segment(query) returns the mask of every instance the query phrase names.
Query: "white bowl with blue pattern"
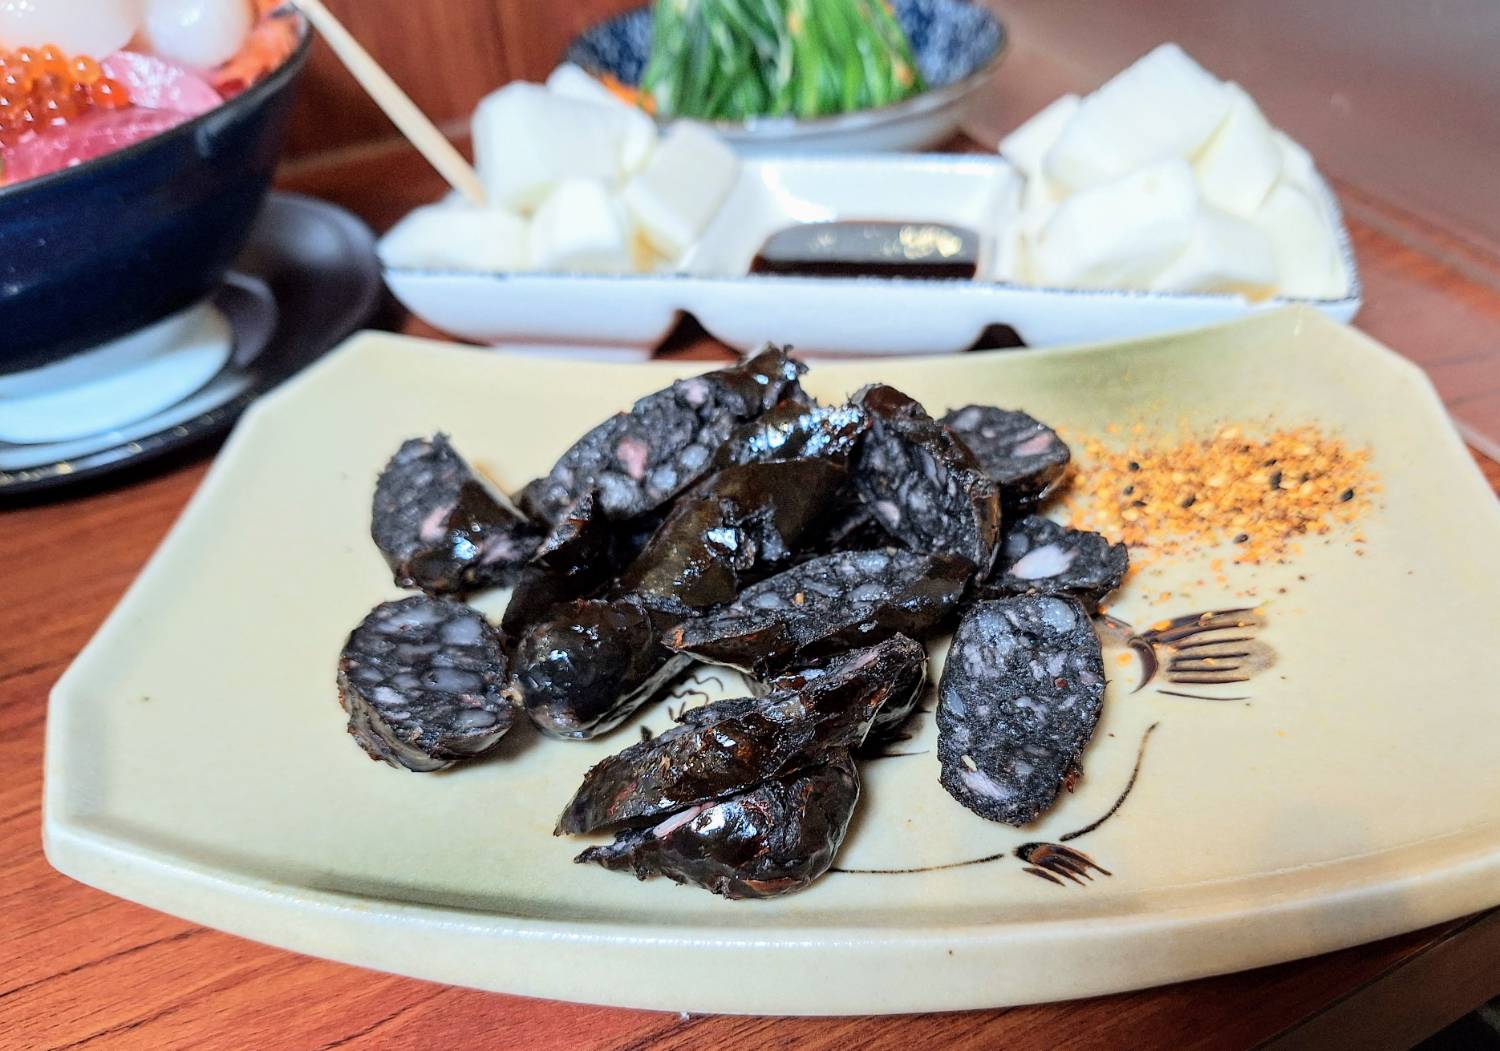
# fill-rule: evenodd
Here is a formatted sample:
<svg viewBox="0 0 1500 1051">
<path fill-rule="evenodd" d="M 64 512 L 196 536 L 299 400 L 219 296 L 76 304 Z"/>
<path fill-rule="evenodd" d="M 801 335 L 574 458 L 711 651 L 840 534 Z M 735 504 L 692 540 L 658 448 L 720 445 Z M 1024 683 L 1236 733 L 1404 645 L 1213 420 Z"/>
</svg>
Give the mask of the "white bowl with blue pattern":
<svg viewBox="0 0 1500 1051">
<path fill-rule="evenodd" d="M 969 0 L 893 0 L 893 9 L 905 29 L 917 63 L 929 88 L 920 94 L 891 105 L 827 117 L 804 119 L 781 117 L 711 123 L 715 130 L 742 153 L 835 152 L 887 152 L 925 149 L 944 142 L 957 132 L 969 97 L 991 77 L 1003 54 L 1007 40 L 1005 29 L 992 12 Z M 638 84 L 649 56 L 652 22 L 650 7 L 641 7 L 596 25 L 573 40 L 564 57 L 595 75 L 608 74 L 628 86 Z"/>
</svg>

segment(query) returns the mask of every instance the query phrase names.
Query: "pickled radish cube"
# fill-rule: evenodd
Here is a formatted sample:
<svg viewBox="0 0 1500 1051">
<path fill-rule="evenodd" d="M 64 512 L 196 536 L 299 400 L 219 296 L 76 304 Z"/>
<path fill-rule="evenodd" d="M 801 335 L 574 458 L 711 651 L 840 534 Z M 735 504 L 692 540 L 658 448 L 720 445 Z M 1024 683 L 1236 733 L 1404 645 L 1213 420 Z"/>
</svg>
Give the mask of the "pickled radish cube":
<svg viewBox="0 0 1500 1051">
<path fill-rule="evenodd" d="M 1247 218 L 1253 215 L 1267 196 L 1282 171 L 1282 150 L 1271 127 L 1254 101 L 1239 85 L 1231 83 L 1226 86 L 1232 100 L 1227 117 L 1205 146 L 1194 162 L 1201 192 L 1206 202 L 1233 214 Z"/>
<path fill-rule="evenodd" d="M 1120 179 L 1073 194 L 1061 203 L 1033 243 L 1030 257 L 1036 280 L 1043 284 L 1081 288 L 1142 287 L 1188 247 L 1198 219 L 1199 199 L 1192 170 L 1186 160 L 1175 158 L 1140 169 Z"/>
<path fill-rule="evenodd" d="M 524 212 L 538 205 L 558 183 L 571 178 L 595 179 L 610 186 L 618 184 L 626 174 L 625 160 L 640 146 L 629 145 L 641 136 L 640 121 L 650 124 L 649 119 L 622 106 L 608 105 L 558 95 L 537 84 L 514 81 L 480 101 L 473 119 L 473 138 L 476 164 L 490 203 Z"/>
<path fill-rule="evenodd" d="M 385 267 L 396 269 L 415 269 L 466 270 L 492 272 L 524 269 L 528 264 L 528 228 L 524 219 L 512 212 L 494 207 L 477 208 L 447 203 L 418 208 L 406 216 L 379 241 L 378 254 Z"/>
<path fill-rule="evenodd" d="M 103 56 L 122 48 L 130 41 L 141 24 L 145 0 L 0 0 L 0 48 L 14 49 L 52 44 L 70 55 Z"/>
<path fill-rule="evenodd" d="M 697 241 L 732 189 L 739 173 L 739 159 L 732 149 L 711 130 L 689 122 L 677 122 L 661 140 L 644 169 L 625 188 L 624 201 L 650 248 L 674 261 Z"/>
<path fill-rule="evenodd" d="M 579 100 L 625 106 L 624 101 L 614 94 L 599 80 L 575 63 L 565 62 L 555 67 L 545 81 L 546 88 L 555 94 Z"/>
<path fill-rule="evenodd" d="M 530 231 L 530 264 L 536 270 L 571 273 L 620 273 L 635 270 L 635 260 L 630 222 L 622 204 L 606 185 L 596 180 L 573 178 L 559 183 L 537 208 Z"/>
<path fill-rule="evenodd" d="M 1001 229 L 996 239 L 996 246 L 987 276 L 993 281 L 1019 283 L 1029 280 L 1029 273 L 1027 239 L 1018 222 Z"/>
<path fill-rule="evenodd" d="M 226 62 L 240 51 L 249 36 L 254 21 L 251 0 L 146 0 L 144 16 L 143 37 L 152 52 L 160 57 L 200 69 L 210 69 Z"/>
<path fill-rule="evenodd" d="M 1189 292 L 1232 292 L 1254 299 L 1267 297 L 1274 292 L 1277 281 L 1277 268 L 1270 241 L 1266 234 L 1251 221 L 1211 207 L 1202 208 L 1187 247 L 1152 280 L 1150 287 L 1157 290 Z"/>
<path fill-rule="evenodd" d="M 615 95 L 597 79 L 582 68 L 572 63 L 562 63 L 547 78 L 546 87 L 553 94 L 578 101 L 595 103 L 617 108 L 627 117 L 628 123 L 621 142 L 621 169 L 627 176 L 639 171 L 646 161 L 657 140 L 657 130 L 654 121 L 642 111 Z"/>
<path fill-rule="evenodd" d="M 1278 288 L 1282 295 L 1300 298 L 1337 298 L 1347 294 L 1347 284 L 1333 230 L 1323 211 L 1307 192 L 1285 181 L 1274 187 L 1255 215 L 1254 223 L 1268 236 L 1278 272 Z"/>
<path fill-rule="evenodd" d="M 1311 196 L 1316 197 L 1318 184 L 1315 164 L 1309 152 L 1298 143 L 1279 130 L 1273 130 L 1273 134 L 1280 157 L 1280 178 Z"/>
<path fill-rule="evenodd" d="M 1201 148 L 1228 114 L 1232 98 L 1225 84 L 1205 71 L 1176 44 L 1161 45 L 1083 99 L 1047 153 L 1044 164 L 1049 175 L 1070 188 L 1081 189 L 1112 181 L 1144 165 L 1174 157 L 1188 157 Z"/>
<path fill-rule="evenodd" d="M 1040 175 L 1045 156 L 1061 134 L 1064 127 L 1078 109 L 1081 100 L 1076 94 L 1066 94 L 1056 99 L 1002 139 L 999 144 L 999 153 L 1030 178 Z"/>
<path fill-rule="evenodd" d="M 1050 219 L 1052 214 L 1067 196 L 1064 190 L 1052 181 L 1041 171 L 1025 179 L 1020 198 L 1019 224 L 1027 236 L 1036 236 Z"/>
</svg>

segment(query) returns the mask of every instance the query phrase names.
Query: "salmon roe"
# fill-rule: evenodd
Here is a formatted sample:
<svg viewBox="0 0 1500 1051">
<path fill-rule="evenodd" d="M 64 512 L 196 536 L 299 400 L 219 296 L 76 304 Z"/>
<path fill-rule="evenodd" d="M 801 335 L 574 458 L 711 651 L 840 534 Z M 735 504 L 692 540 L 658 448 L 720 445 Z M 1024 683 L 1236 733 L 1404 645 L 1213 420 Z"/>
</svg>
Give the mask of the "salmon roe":
<svg viewBox="0 0 1500 1051">
<path fill-rule="evenodd" d="M 27 134 L 61 126 L 93 110 L 117 110 L 132 104 L 125 84 L 107 76 L 97 59 L 84 55 L 70 56 L 51 44 L 38 48 L 24 47 L 11 51 L 0 50 L 0 146 L 12 146 Z"/>
</svg>

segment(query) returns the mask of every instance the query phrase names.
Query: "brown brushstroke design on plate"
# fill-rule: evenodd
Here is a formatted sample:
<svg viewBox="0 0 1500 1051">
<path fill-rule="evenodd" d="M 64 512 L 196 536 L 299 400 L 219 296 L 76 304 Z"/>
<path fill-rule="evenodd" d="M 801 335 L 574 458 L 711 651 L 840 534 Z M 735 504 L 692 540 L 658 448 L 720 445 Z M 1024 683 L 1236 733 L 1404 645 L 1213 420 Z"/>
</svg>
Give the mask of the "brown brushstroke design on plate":
<svg viewBox="0 0 1500 1051">
<path fill-rule="evenodd" d="M 1127 622 L 1103 613 L 1095 619 L 1101 641 L 1123 645 L 1136 654 L 1142 671 L 1131 695 L 1155 684 L 1151 692 L 1161 696 L 1207 702 L 1250 702 L 1249 693 L 1215 695 L 1198 690 L 1245 683 L 1275 664 L 1276 650 L 1258 637 L 1268 621 L 1261 608 L 1239 607 L 1187 613 L 1161 621 L 1141 632 Z M 1063 845 L 1095 831 L 1120 810 L 1139 779 L 1150 737 L 1161 724 L 1158 719 L 1143 732 L 1131 774 L 1111 807 L 1095 821 L 1061 836 L 1057 842 L 1033 841 L 1007 851 L 943 864 L 897 868 L 833 868 L 829 871 L 851 874 L 915 874 L 989 863 L 1013 855 L 1023 863 L 1023 872 L 1064 887 L 1064 879 L 1081 886 L 1098 874 L 1108 876 L 1114 874 L 1082 851 Z M 927 753 L 920 751 L 881 753 L 877 758 L 894 758 Z M 1190 688 L 1168 689 L 1167 685 Z"/>
</svg>

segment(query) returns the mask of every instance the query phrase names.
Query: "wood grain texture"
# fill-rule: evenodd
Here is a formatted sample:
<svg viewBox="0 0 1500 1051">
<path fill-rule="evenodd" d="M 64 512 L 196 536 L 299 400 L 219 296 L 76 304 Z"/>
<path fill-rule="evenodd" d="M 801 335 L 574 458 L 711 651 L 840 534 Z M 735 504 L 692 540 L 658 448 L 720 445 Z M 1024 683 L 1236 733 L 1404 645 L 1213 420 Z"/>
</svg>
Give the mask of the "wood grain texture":
<svg viewBox="0 0 1500 1051">
<path fill-rule="evenodd" d="M 1088 1001 L 993 1011 L 867 1019 L 779 1019 L 673 1015 L 571 1005 L 487 994 L 390 976 L 295 955 L 175 920 L 72 882 L 49 868 L 40 849 L 41 772 L 46 693 L 144 563 L 203 476 L 206 452 L 198 460 L 69 500 L 0 512 L 0 549 L 8 566 L 0 605 L 0 1045 L 27 1048 L 82 1047 L 356 1049 L 464 1046 L 591 1049 L 806 1048 L 1068 1048 L 1142 1047 L 1241 1048 L 1295 1036 L 1355 996 L 1396 1004 L 1436 985 L 1465 991 L 1442 1002 L 1453 1015 L 1500 989 L 1493 920 L 1456 922 L 1356 949 L 1236 975 Z M 1358 221 L 1352 225 L 1368 285 L 1361 327 L 1407 353 L 1479 338 L 1470 326 L 1500 316 L 1500 291 L 1387 229 Z M 438 195 L 440 183 L 413 155 L 381 148 L 340 164 L 299 164 L 288 171 L 283 185 L 336 199 L 384 229 L 408 208 Z M 689 325 L 674 335 L 670 350 L 679 357 L 724 357 L 726 352 Z M 1459 397 L 1500 394 L 1500 374 L 1479 374 L 1457 384 Z M 1489 484 L 1500 493 L 1500 463 L 1477 457 Z"/>
<path fill-rule="evenodd" d="M 325 0 L 331 10 L 430 118 L 440 125 L 468 117 L 479 98 L 510 78 L 495 0 Z M 391 137 L 395 129 L 322 41 L 317 41 L 301 84 L 287 144 L 287 156 L 306 155 Z M 541 19 L 552 5 L 530 1 L 523 4 Z"/>
<path fill-rule="evenodd" d="M 611 16 L 641 5 L 646 0 L 572 0 L 568 3 L 544 4 L 531 0 L 491 0 L 500 23 L 506 60 L 512 78 L 542 81 L 560 60 L 569 42 L 581 31 Z"/>
</svg>

